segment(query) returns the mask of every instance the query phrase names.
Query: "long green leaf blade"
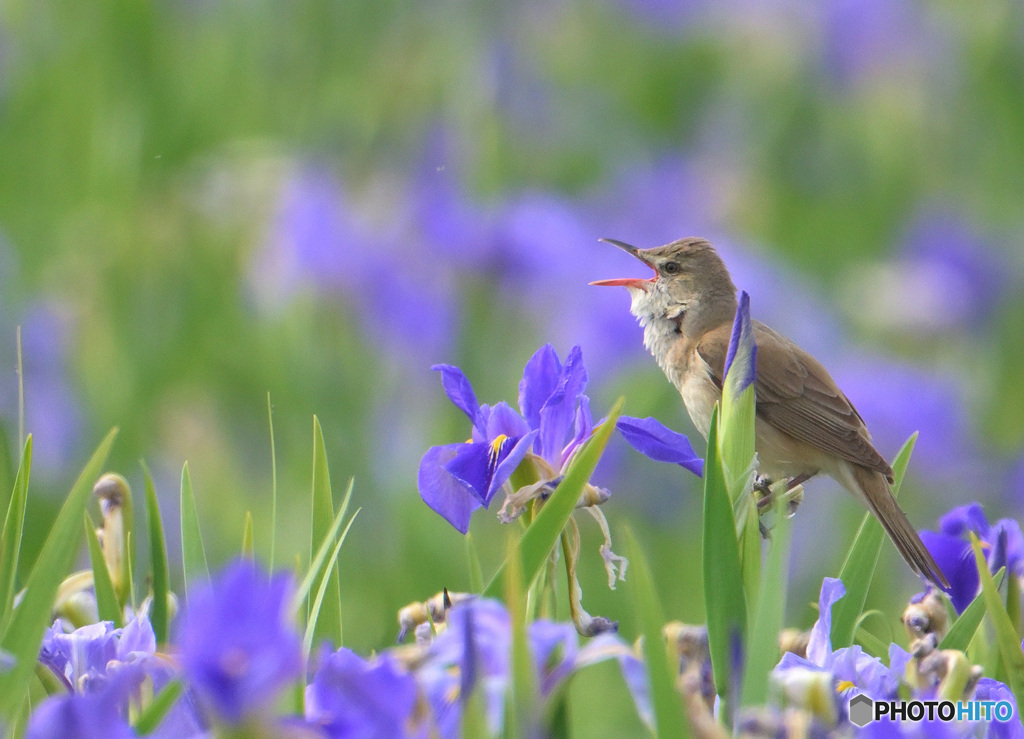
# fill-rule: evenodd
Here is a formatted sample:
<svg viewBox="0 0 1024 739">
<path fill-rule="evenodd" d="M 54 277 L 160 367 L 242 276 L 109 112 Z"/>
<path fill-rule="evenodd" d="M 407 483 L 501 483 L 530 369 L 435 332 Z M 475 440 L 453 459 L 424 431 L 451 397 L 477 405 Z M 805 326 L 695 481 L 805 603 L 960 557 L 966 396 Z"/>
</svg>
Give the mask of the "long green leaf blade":
<svg viewBox="0 0 1024 739">
<path fill-rule="evenodd" d="M 201 533 L 193 487 L 187 461 L 183 466 L 181 478 L 180 501 L 181 535 L 185 596 L 187 600 L 189 588 L 199 582 L 210 581 L 209 568 Z"/>
<path fill-rule="evenodd" d="M 27 493 L 31 470 L 32 446 L 32 435 L 26 439 L 20 464 L 16 476 L 6 516 L 2 535 L 0 535 L 0 633 L 4 630 L 10 619 L 16 585 L 27 500 Z"/>
<path fill-rule="evenodd" d="M 595 430 L 591 438 L 572 460 L 564 477 L 523 535 L 516 550 L 521 559 L 524 583 L 532 584 L 548 556 L 555 546 L 599 460 L 621 412 L 623 401 L 621 397 L 612 409 L 604 423 Z M 504 579 L 507 562 L 504 562 L 483 591 L 484 597 L 501 598 L 505 590 Z"/>
<path fill-rule="evenodd" d="M 979 539 L 971 532 L 971 543 L 981 583 L 982 594 L 985 600 L 987 609 L 995 630 L 996 642 L 1006 673 L 1006 683 L 1013 694 L 1018 706 L 1024 705 L 1024 653 L 1019 636 L 1000 596 L 987 564 Z"/>
<path fill-rule="evenodd" d="M 543 736 L 540 724 L 540 713 L 536 708 L 542 705 L 536 670 L 531 654 L 528 632 L 527 592 L 520 568 L 522 560 L 514 554 L 515 542 L 510 536 L 506 561 L 508 565 L 505 578 L 506 588 L 505 598 L 511 622 L 512 646 L 512 689 L 509 696 L 508 727 L 505 735 L 511 739 L 527 738 Z"/>
<path fill-rule="evenodd" d="M 45 629 L 49 626 L 49 617 L 59 585 L 72 565 L 78 546 L 81 523 L 94 483 L 98 478 L 117 433 L 115 428 L 107 436 L 85 466 L 58 515 L 27 579 L 23 597 L 0 638 L 0 647 L 16 659 L 15 666 L 0 675 L 0 717 L 9 722 L 13 720 L 24 696 L 24 689 L 34 668 Z"/>
<path fill-rule="evenodd" d="M 267 393 L 267 406 L 271 461 L 271 523 L 270 548 L 268 561 L 269 569 L 273 570 L 275 562 L 277 529 L 277 506 L 278 508 L 276 449 L 274 436 L 273 415 L 270 393 Z"/>
<path fill-rule="evenodd" d="M 142 465 L 145 487 L 147 518 L 149 533 L 152 576 L 152 604 L 150 610 L 150 619 L 158 644 L 163 645 L 167 641 L 169 625 L 168 602 L 169 580 L 165 538 L 156 493 L 151 474 L 147 466 L 143 461 Z"/>
<path fill-rule="evenodd" d="M 832 647 L 837 649 L 853 645 L 857 621 L 865 605 L 885 537 L 883 527 L 869 511 L 864 517 L 838 576 L 846 589 L 846 595 L 833 606 L 831 636 Z M 916 431 L 904 444 L 892 465 L 894 474 L 893 495 L 897 497 L 918 436 Z"/>
<path fill-rule="evenodd" d="M 317 623 L 330 582 L 327 570 L 321 580 L 314 601 L 311 606 L 309 619 L 304 636 L 304 646 L 306 655 L 310 654 L 317 630 Z M 332 549 L 329 562 L 333 563 L 337 560 L 342 546 L 352 525 L 361 509 L 357 509 L 354 513 Z"/>
<path fill-rule="evenodd" d="M 177 679 L 169 682 L 152 700 L 140 715 L 134 727 L 136 732 L 140 736 L 146 736 L 154 732 L 184 691 L 184 683 Z"/>
<path fill-rule="evenodd" d="M 945 636 L 938 645 L 938 649 L 947 649 L 965 652 L 970 644 L 983 620 L 986 609 L 985 597 L 983 591 L 978 594 L 954 622 Z M 1005 567 L 999 570 L 994 577 L 994 581 L 998 589 L 1001 584 L 1006 572 Z"/>
<path fill-rule="evenodd" d="M 354 479 L 350 479 L 346 492 L 338 512 L 335 516 L 327 535 L 317 551 L 310 565 L 302 579 L 293 599 L 293 610 L 299 612 L 312 588 L 314 582 L 319 582 L 320 573 L 341 527 L 348 509 L 354 486 Z M 298 567 L 296 572 L 298 576 Z"/>
<path fill-rule="evenodd" d="M 788 591 L 788 569 L 792 522 L 785 514 L 785 503 L 776 505 L 776 519 L 763 573 L 763 577 L 748 640 L 741 695 L 742 706 L 756 706 L 764 704 L 768 697 L 769 674 L 780 659 L 778 636 L 782 628 L 785 613 L 786 595 Z"/>
<path fill-rule="evenodd" d="M 654 711 L 656 735 L 659 739 L 672 739 L 689 736 L 689 726 L 680 696 L 676 689 L 677 674 L 672 664 L 663 633 L 665 621 L 664 612 L 653 579 L 647 559 L 632 530 L 627 527 L 624 531 L 631 565 L 629 584 L 637 618 L 643 638 L 643 653 L 650 683 L 652 706 Z"/>
<path fill-rule="evenodd" d="M 727 719 L 731 709 L 732 665 L 742 653 L 742 641 L 745 634 L 747 610 L 734 516 L 726 478 L 719 453 L 718 437 L 719 429 L 717 404 L 712 413 L 709 433 L 707 458 L 704 469 L 703 567 L 704 592 L 708 623 L 709 648 L 717 693 L 725 703 L 721 715 Z"/>
<path fill-rule="evenodd" d="M 113 621 L 115 628 L 121 628 L 123 624 L 123 615 L 105 558 L 91 518 L 86 513 L 84 520 L 86 539 L 88 544 L 93 575 L 93 582 L 97 603 L 98 615 L 101 621 Z"/>
<path fill-rule="evenodd" d="M 314 416 L 314 430 L 311 539 L 310 553 L 311 559 L 318 547 L 325 541 L 334 519 L 334 511 L 330 478 L 323 434 L 319 420 Z M 315 642 L 327 641 L 338 646 L 342 644 L 342 625 L 340 580 L 336 562 L 333 558 L 328 563 L 329 570 L 324 598 L 316 623 Z"/>
</svg>

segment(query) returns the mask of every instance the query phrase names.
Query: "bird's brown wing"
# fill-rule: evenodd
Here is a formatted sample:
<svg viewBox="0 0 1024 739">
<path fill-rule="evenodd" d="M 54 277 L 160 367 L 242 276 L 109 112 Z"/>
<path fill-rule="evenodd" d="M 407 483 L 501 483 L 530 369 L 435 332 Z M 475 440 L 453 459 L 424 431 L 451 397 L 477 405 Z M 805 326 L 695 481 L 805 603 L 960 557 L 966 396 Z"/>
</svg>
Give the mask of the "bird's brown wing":
<svg viewBox="0 0 1024 739">
<path fill-rule="evenodd" d="M 753 321 L 757 346 L 756 412 L 758 417 L 798 440 L 885 475 L 891 482 L 893 470 L 873 446 L 862 418 L 820 363 L 789 340 L 759 322 Z M 697 347 L 697 351 L 712 370 L 712 380 L 721 387 L 731 326 L 726 325 L 707 333 Z"/>
</svg>

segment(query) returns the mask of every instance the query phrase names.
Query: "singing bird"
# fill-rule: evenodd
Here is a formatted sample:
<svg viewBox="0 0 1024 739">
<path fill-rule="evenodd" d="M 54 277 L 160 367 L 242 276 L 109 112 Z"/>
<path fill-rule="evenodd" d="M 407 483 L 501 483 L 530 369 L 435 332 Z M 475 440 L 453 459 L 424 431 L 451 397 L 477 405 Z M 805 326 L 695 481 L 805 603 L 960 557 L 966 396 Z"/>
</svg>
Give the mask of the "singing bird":
<svg viewBox="0 0 1024 739">
<path fill-rule="evenodd" d="M 863 419 L 826 370 L 816 359 L 785 337 L 757 321 L 752 321 L 757 349 L 755 434 L 760 474 L 771 480 L 789 479 L 791 487 L 823 472 L 837 481 L 875 515 L 909 566 L 939 587 L 948 588 L 948 581 L 891 493 L 893 470 L 874 447 Z M 631 311 L 644 329 L 644 343 L 679 393 L 695 426 L 707 439 L 713 407 L 721 399 L 726 356 L 737 306 L 736 289 L 726 266 L 708 240 L 691 236 L 657 248 L 641 249 L 616 240 L 601 240 L 627 251 L 656 272 L 650 279 L 626 278 L 596 281 L 593 285 L 627 287 L 631 297 Z"/>
</svg>

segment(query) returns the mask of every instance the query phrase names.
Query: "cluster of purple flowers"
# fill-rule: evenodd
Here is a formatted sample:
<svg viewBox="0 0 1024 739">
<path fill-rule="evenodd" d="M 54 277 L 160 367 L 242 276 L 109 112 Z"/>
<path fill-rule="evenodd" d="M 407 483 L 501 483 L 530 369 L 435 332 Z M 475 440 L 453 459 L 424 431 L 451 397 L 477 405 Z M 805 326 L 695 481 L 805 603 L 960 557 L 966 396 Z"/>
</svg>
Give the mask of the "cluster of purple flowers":
<svg viewBox="0 0 1024 739">
<path fill-rule="evenodd" d="M 894 643 L 889 645 L 888 664 L 866 652 L 858 645 L 832 650 L 831 637 L 831 608 L 846 592 L 842 582 L 833 578 L 825 578 L 820 592 L 819 617 L 812 628 L 804 658 L 788 651 L 773 672 L 773 679 L 781 688 L 783 702 L 810 713 L 820 732 L 825 733 L 829 727 L 848 726 L 848 707 L 851 698 L 863 694 L 875 700 L 934 700 L 938 697 L 948 700 L 982 700 L 1007 701 L 1012 705 L 1014 718 L 1009 722 L 1000 721 L 993 714 L 988 720 L 950 724 L 938 720 L 918 722 L 893 722 L 886 717 L 869 725 L 865 730 L 871 737 L 920 737 L 937 736 L 960 737 L 988 736 L 1023 739 L 1024 731 L 1012 692 L 1002 682 L 985 677 L 969 682 L 966 694 L 942 695 L 946 666 L 934 670 L 915 684 L 911 682 L 908 696 L 899 692 L 906 689 L 909 674 L 908 667 L 916 656 Z"/>
<path fill-rule="evenodd" d="M 147 700 L 174 680 L 183 682 L 185 690 L 151 736 L 181 739 L 228 731 L 254 736 L 347 737 L 460 736 L 463 704 L 477 691 L 482 695 L 487 723 L 494 732 L 502 726 L 511 668 L 511 624 L 508 612 L 496 601 L 471 598 L 450 608 L 436 634 L 411 647 L 395 647 L 367 660 L 344 648 L 316 656 L 310 668 L 311 680 L 305 686 L 305 660 L 290 603 L 294 588 L 289 574 L 269 575 L 247 559 L 231 564 L 216 580 L 189 593 L 188 607 L 168 654 L 159 653 L 147 616 L 138 614 L 121 630 L 104 621 L 66 634 L 58 621 L 46 636 L 39 660 L 62 686 L 61 694 L 48 698 L 33 712 L 27 734 L 32 739 L 135 737 L 129 718 L 137 717 Z M 643 669 L 633 651 L 616 636 L 607 633 L 580 645 L 573 625 L 539 620 L 529 624 L 528 640 L 543 701 L 553 699 L 577 670 L 606 658 L 619 661 L 642 716 L 650 716 Z M 277 702 L 290 685 L 304 685 L 304 713 L 280 717 Z"/>
</svg>

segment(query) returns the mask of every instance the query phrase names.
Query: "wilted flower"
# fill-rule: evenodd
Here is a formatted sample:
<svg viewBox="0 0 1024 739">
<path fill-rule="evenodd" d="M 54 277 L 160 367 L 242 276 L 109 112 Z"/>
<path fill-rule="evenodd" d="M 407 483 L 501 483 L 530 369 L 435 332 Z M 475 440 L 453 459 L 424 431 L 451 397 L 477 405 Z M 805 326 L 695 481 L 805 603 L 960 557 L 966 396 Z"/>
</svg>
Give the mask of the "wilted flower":
<svg viewBox="0 0 1024 739">
<path fill-rule="evenodd" d="M 957 613 L 961 613 L 979 592 L 980 582 L 968 534 L 973 532 L 980 538 L 990 571 L 994 573 L 1005 566 L 1009 576 L 1019 577 L 1024 576 L 1024 536 L 1018 523 L 1011 519 L 1002 519 L 990 525 L 981 506 L 977 502 L 955 508 L 939 520 L 939 532 L 921 531 L 921 538 L 950 582 L 949 595 Z"/>
<path fill-rule="evenodd" d="M 284 685 L 301 674 L 303 663 L 301 642 L 289 607 L 293 588 L 291 577 L 284 572 L 270 577 L 252 562 L 239 559 L 211 583 L 204 583 L 189 594 L 188 607 L 179 634 L 180 659 L 185 675 L 200 696 L 225 721 L 236 724 L 246 717 L 266 711 Z"/>
</svg>

